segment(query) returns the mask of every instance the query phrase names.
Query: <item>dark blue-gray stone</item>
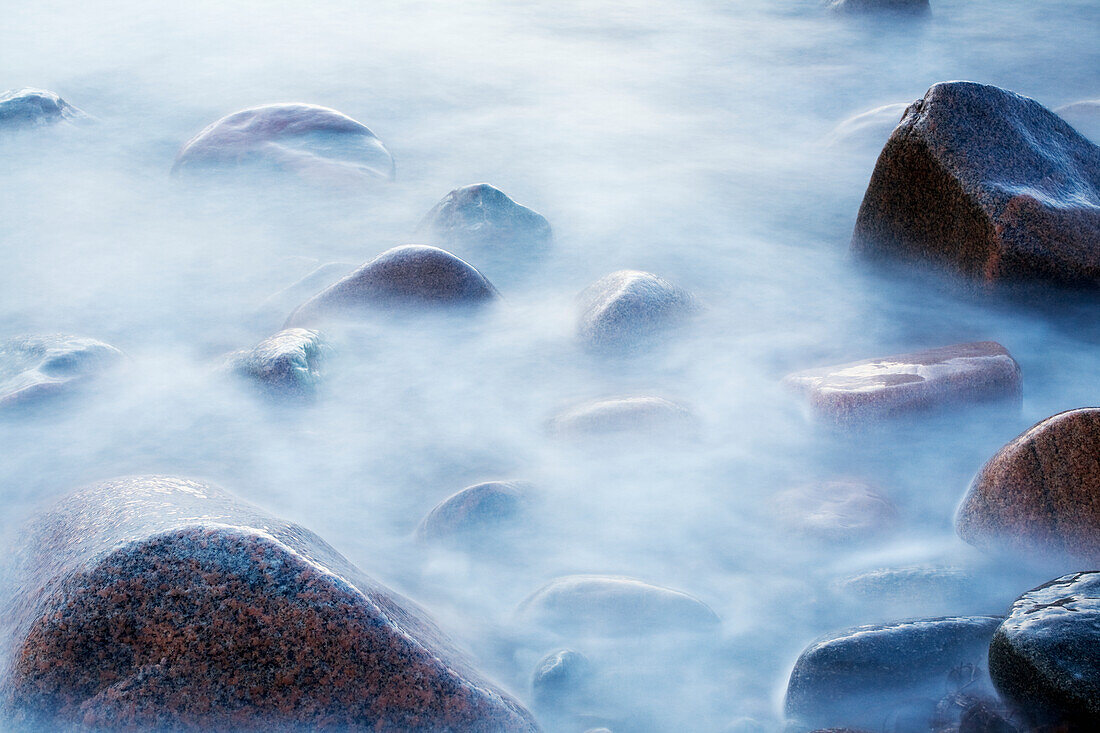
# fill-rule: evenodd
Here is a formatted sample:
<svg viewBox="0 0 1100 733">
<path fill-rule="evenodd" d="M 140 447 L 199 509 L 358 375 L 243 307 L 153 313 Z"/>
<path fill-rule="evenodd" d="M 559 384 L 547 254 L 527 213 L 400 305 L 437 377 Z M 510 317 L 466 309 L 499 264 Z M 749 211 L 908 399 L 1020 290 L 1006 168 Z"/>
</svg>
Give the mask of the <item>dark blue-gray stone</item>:
<svg viewBox="0 0 1100 733">
<path fill-rule="evenodd" d="M 929 0 L 827 0 L 827 8 L 834 13 L 854 15 L 884 13 L 884 14 L 921 15 L 929 13 L 931 9 Z"/>
<path fill-rule="evenodd" d="M 523 515 L 530 500 L 531 484 L 519 481 L 498 481 L 483 483 L 466 488 L 448 497 L 431 510 L 416 529 L 417 537 L 424 540 L 447 541 L 473 541 L 478 535 L 503 529 L 512 524 Z"/>
<path fill-rule="evenodd" d="M 21 127 L 56 123 L 65 120 L 69 120 L 85 116 L 81 111 L 66 102 L 55 93 L 43 90 L 25 88 L 0 93 L 0 127 Z"/>
<path fill-rule="evenodd" d="M 516 202 L 500 190 L 486 183 L 479 183 L 455 189 L 446 195 L 423 219 L 418 228 L 433 243 L 451 250 L 477 252 L 506 251 L 515 257 L 523 253 L 539 254 L 549 246 L 552 240 L 552 232 L 548 221 L 540 214 Z"/>
<path fill-rule="evenodd" d="M 254 380 L 269 392 L 295 396 L 308 396 L 314 394 L 321 377 L 321 365 L 326 347 L 319 332 L 298 328 L 291 328 L 282 331 L 264 340 L 250 351 L 236 355 L 233 359 L 233 368 L 238 374 Z"/>
</svg>

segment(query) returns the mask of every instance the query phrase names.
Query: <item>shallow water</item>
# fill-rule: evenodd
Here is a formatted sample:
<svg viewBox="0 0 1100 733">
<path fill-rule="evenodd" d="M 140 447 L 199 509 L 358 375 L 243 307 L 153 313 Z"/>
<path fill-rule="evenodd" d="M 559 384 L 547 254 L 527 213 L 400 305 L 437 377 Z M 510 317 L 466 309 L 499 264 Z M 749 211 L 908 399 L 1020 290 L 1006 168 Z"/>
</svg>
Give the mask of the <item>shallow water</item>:
<svg viewBox="0 0 1100 733">
<path fill-rule="evenodd" d="M 566 645 L 588 654 L 600 671 L 601 693 L 587 712 L 615 730 L 717 730 L 746 715 L 778 730 L 782 689 L 797 652 L 824 631 L 893 618 L 903 609 L 838 595 L 833 584 L 862 570 L 929 563 L 963 567 L 976 579 L 966 599 L 914 598 L 902 616 L 1002 612 L 1019 593 L 1063 570 L 998 564 L 955 538 L 951 516 L 971 476 L 1000 445 L 1055 411 L 1097 403 L 1096 304 L 1074 300 L 1041 309 L 983 297 L 918 273 L 870 271 L 847 255 L 851 227 L 883 136 L 828 145 L 833 128 L 856 113 L 918 98 L 937 80 L 970 79 L 1010 88 L 1052 107 L 1100 96 L 1100 6 L 1093 1 L 936 3 L 927 21 L 850 22 L 826 16 L 815 2 L 688 2 L 669 4 L 633 2 L 319 2 L 295 8 L 260 2 L 161 4 L 43 2 L 6 8 L 0 30 L 0 89 L 34 86 L 56 91 L 93 121 L 0 135 L 0 336 L 63 332 L 103 339 L 131 356 L 121 374 L 59 409 L 0 421 L 0 481 L 5 539 L 13 542 L 29 508 L 87 482 L 129 473 L 161 472 L 209 479 L 317 532 L 370 574 L 424 604 L 489 674 L 529 704 L 529 676 L 543 654 Z M 265 299 L 326 262 L 360 263 L 412 237 L 419 218 L 453 187 L 488 180 L 551 220 L 556 244 L 542 263 L 486 271 L 505 299 L 481 314 L 382 321 L 340 333 L 322 392 L 314 405 L 275 406 L 212 369 L 224 352 L 250 347 L 279 328 L 287 313 L 260 308 Z M 813 425 L 777 382 L 789 371 L 971 340 L 997 340 L 1023 367 L 1022 410 L 973 409 L 852 434 Z M 238 109 L 281 100 L 323 103 L 369 125 L 395 156 L 398 179 L 359 191 L 259 180 L 247 182 L 168 177 L 177 148 L 208 123 Z M 524 626 L 513 614 L 521 600 L 553 577 L 573 573 L 620 573 L 688 592 L 708 603 L 724 621 L 716 636 L 629 640 L 556 637 Z M 654 272 L 693 292 L 703 309 L 691 326 L 651 353 L 632 359 L 594 358 L 573 340 L 577 292 L 605 273 L 626 267 Z M 411 539 L 416 524 L 437 502 L 466 485 L 498 478 L 533 480 L 542 492 L 537 521 L 503 552 L 482 554 L 423 548 Z M 897 504 L 898 527 L 867 544 L 827 544 L 801 539 L 774 516 L 774 495 L 801 484 L 847 478 L 869 481 Z M 548 437 L 546 420 L 579 400 L 630 394 L 666 396 L 695 410 L 699 435 L 675 442 L 580 445 Z"/>
</svg>

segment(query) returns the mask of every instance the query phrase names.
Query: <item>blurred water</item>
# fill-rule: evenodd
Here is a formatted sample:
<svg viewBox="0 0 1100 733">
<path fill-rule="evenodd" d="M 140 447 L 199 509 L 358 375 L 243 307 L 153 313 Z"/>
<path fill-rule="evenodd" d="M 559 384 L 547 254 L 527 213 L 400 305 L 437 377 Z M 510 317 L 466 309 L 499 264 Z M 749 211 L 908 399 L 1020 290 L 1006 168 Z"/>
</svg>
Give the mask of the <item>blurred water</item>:
<svg viewBox="0 0 1100 733">
<path fill-rule="evenodd" d="M 810 639 L 840 627 L 886 619 L 877 604 L 837 599 L 834 583 L 861 570 L 932 562 L 966 568 L 978 578 L 966 603 L 914 598 L 911 615 L 1002 611 L 1017 594 L 1058 571 L 997 566 L 953 536 L 952 513 L 970 477 L 1001 444 L 1055 411 L 1098 403 L 1095 304 L 1072 301 L 1041 309 L 984 299 L 914 273 L 868 272 L 846 254 L 852 223 L 882 138 L 826 146 L 832 128 L 856 113 L 920 97 L 934 81 L 969 78 L 1006 87 L 1053 106 L 1100 96 L 1100 7 L 1093 0 L 937 2 L 927 22 L 852 22 L 826 16 L 815 1 L 554 2 L 22 3 L 6 7 L 0 30 L 0 89 L 35 86 L 52 90 L 96 118 L 92 123 L 0 135 L 0 336 L 62 331 L 104 339 L 130 354 L 128 367 L 93 394 L 56 412 L 0 421 L 0 487 L 9 542 L 29 508 L 86 482 L 128 473 L 164 472 L 209 479 L 319 533 L 370 574 L 422 602 L 492 676 L 530 703 L 529 677 L 539 657 L 565 643 L 593 658 L 604 684 L 590 719 L 621 730 L 717 730 L 745 715 L 778 727 L 779 700 L 792 660 Z M 505 300 L 482 314 L 373 323 L 341 334 L 323 393 L 314 405 L 278 407 L 212 372 L 221 353 L 253 345 L 279 328 L 286 314 L 257 311 L 263 300 L 325 262 L 362 262 L 411 238 L 420 217 L 452 187 L 488 180 L 552 221 L 556 239 L 552 255 L 538 267 L 491 273 Z M 813 426 L 776 382 L 793 369 L 984 338 L 1003 342 L 1023 366 L 1025 393 L 1020 413 L 972 410 L 852 435 Z M 369 126 L 395 155 L 398 181 L 353 192 L 269 181 L 252 184 L 172 179 L 166 174 L 180 145 L 208 123 L 239 108 L 279 101 L 304 101 L 336 108 Z M 724 619 L 718 638 L 557 639 L 517 623 L 514 606 L 544 582 L 567 573 L 621 573 L 695 594 Z M 625 360 L 592 357 L 574 343 L 575 293 L 608 271 L 627 268 L 650 270 L 692 291 L 705 309 L 692 326 L 652 354 Z M 538 520 L 507 553 L 483 556 L 417 546 L 411 531 L 436 502 L 466 485 L 499 477 L 532 480 L 542 491 Z M 870 481 L 896 503 L 902 521 L 888 536 L 859 546 L 814 544 L 775 520 L 772 496 L 795 485 L 841 478 Z M 544 421 L 579 400 L 650 393 L 688 404 L 701 419 L 699 440 L 660 445 L 625 442 L 592 448 L 549 439 Z"/>
</svg>

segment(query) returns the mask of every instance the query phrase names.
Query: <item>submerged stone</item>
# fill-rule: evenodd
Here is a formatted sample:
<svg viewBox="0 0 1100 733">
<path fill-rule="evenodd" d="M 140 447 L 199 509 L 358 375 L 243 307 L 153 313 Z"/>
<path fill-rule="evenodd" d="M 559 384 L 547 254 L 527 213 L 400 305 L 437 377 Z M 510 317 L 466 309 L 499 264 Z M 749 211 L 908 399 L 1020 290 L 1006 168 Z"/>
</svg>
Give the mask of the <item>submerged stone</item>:
<svg viewBox="0 0 1100 733">
<path fill-rule="evenodd" d="M 566 648 L 550 653 L 537 664 L 532 681 L 532 687 L 536 704 L 543 706 L 551 706 L 556 705 L 582 694 L 593 673 L 589 659 L 578 652 Z"/>
<path fill-rule="evenodd" d="M 997 87 L 968 82 L 946 82 L 933 85 L 923 98 L 910 106 L 881 153 L 859 211 L 851 245 L 854 253 L 936 264 L 982 282 L 1043 280 L 1092 285 L 1100 284 L 1100 149 L 1046 108 L 1032 100 Z"/>
<path fill-rule="evenodd" d="M 1100 99 L 1084 100 L 1065 105 L 1054 110 L 1056 114 L 1093 142 L 1100 144 Z"/>
<path fill-rule="evenodd" d="M 85 117 L 84 113 L 66 102 L 55 93 L 43 90 L 25 88 L 18 90 L 10 90 L 0 94 L 0 128 L 15 128 L 50 124 Z"/>
<path fill-rule="evenodd" d="M 1004 347 L 992 341 L 961 344 L 798 372 L 785 377 L 784 384 L 807 398 L 812 412 L 817 416 L 843 423 L 900 416 L 919 411 L 1001 399 L 1019 400 L 1021 391 L 1021 378 L 1019 366 Z"/>
<path fill-rule="evenodd" d="M 609 274 L 587 288 L 580 296 L 581 310 L 577 328 L 579 340 L 589 348 L 614 350 L 639 346 L 682 323 L 695 309 L 694 301 L 690 294 L 662 278 L 647 272 L 624 270 Z"/>
<path fill-rule="evenodd" d="M 15 597 L 3 619 L 14 648 L 4 684 L 4 704 L 19 722 L 54 730 L 77 726 L 97 730 L 285 731 L 326 728 L 348 731 L 411 730 L 537 731 L 536 723 L 518 703 L 483 679 L 453 650 L 421 609 L 366 576 L 317 536 L 298 525 L 275 518 L 214 486 L 166 476 L 121 478 L 77 491 L 33 520 L 17 559 Z"/>
<path fill-rule="evenodd" d="M 826 146 L 840 148 L 844 147 L 863 148 L 871 146 L 877 151 L 881 148 L 901 119 L 909 103 L 894 103 L 875 108 L 846 119 L 835 127 L 826 138 Z"/>
<path fill-rule="evenodd" d="M 781 493 L 776 497 L 775 505 L 781 520 L 799 534 L 831 541 L 857 540 L 879 535 L 897 523 L 897 510 L 891 501 L 878 491 L 865 484 L 853 481 L 830 481 L 793 488 Z"/>
<path fill-rule="evenodd" d="M 61 335 L 17 337 L 0 343 L 0 410 L 42 401 L 51 397 L 72 393 L 118 364 L 123 358 L 122 352 L 112 346 L 94 339 Z"/>
<path fill-rule="evenodd" d="M 929 0 L 826 0 L 828 9 L 834 13 L 854 15 L 891 13 L 896 14 L 923 15 L 929 13 L 931 9 Z"/>
<path fill-rule="evenodd" d="M 484 253 L 507 253 L 511 258 L 540 254 L 551 245 L 552 231 L 548 222 L 542 215 L 517 203 L 500 190 L 486 183 L 479 183 L 452 190 L 428 212 L 418 227 L 430 242 L 451 250 Z"/>
<path fill-rule="evenodd" d="M 563 437 L 582 438 L 588 436 L 643 435 L 648 434 L 656 436 L 680 434 L 695 427 L 695 418 L 688 409 L 676 403 L 657 397 L 642 396 L 610 399 L 585 403 L 564 411 L 549 422 L 550 432 Z"/>
<path fill-rule="evenodd" d="M 311 104 L 272 104 L 239 111 L 214 122 L 186 143 L 177 156 L 172 172 L 200 168 L 237 166 L 247 164 L 267 164 L 313 179 L 337 183 L 363 181 L 379 178 L 393 180 L 395 170 L 392 156 L 375 134 L 363 124 L 335 110 Z"/>
<path fill-rule="evenodd" d="M 463 489 L 439 503 L 422 521 L 415 532 L 421 540 L 450 542 L 475 541 L 478 536 L 507 528 L 522 517 L 530 501 L 531 485 L 520 481 L 493 481 L 479 484 Z"/>
<path fill-rule="evenodd" d="M 282 331 L 264 340 L 250 351 L 236 355 L 232 360 L 233 370 L 239 374 L 255 381 L 271 393 L 295 396 L 309 396 L 315 393 L 321 377 L 321 365 L 326 347 L 319 332 L 298 328 L 291 328 Z"/>
</svg>

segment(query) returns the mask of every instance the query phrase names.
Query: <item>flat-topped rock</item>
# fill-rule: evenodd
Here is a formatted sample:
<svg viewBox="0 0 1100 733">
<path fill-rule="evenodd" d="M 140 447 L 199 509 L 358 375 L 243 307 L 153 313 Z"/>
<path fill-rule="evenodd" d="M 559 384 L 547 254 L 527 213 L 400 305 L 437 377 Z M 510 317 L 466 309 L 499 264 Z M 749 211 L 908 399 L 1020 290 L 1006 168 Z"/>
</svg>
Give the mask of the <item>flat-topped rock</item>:
<svg viewBox="0 0 1100 733">
<path fill-rule="evenodd" d="M 1093 286 L 1100 282 L 1100 149 L 1056 115 L 1033 100 L 993 86 L 967 82 L 944 82 L 932 86 L 924 97 L 911 105 L 883 149 L 862 202 L 851 243 L 854 253 L 934 264 L 981 282 L 1044 280 Z"/>
<path fill-rule="evenodd" d="M 228 168 L 244 165 L 267 165 L 295 173 L 310 179 L 335 183 L 352 183 L 375 179 L 393 180 L 395 170 L 393 158 L 377 136 L 363 124 L 335 110 L 311 104 L 292 103 L 265 105 L 236 112 L 220 119 L 205 128 L 182 147 L 173 166 L 173 172 L 205 168 Z"/>
<path fill-rule="evenodd" d="M 877 489 L 857 481 L 828 481 L 796 487 L 782 492 L 776 496 L 775 506 L 779 519 L 797 534 L 829 541 L 860 540 L 880 535 L 897 524 L 897 511 L 892 502 Z"/>
<path fill-rule="evenodd" d="M 10 90 L 0 94 L 0 128 L 16 128 L 50 124 L 87 117 L 83 112 L 69 104 L 55 93 L 39 89 L 25 88 L 18 90 Z"/>
<path fill-rule="evenodd" d="M 893 417 L 926 410 L 1001 399 L 1019 400 L 1021 392 L 1021 376 L 1019 366 L 1004 347 L 994 342 L 975 342 L 955 345 L 797 372 L 784 378 L 784 384 L 805 397 L 815 415 L 840 422 Z"/>
<path fill-rule="evenodd" d="M 1021 711 L 1039 731 L 1093 731 L 1100 716 L 1100 572 L 1083 572 L 1063 576 L 1026 593 L 1013 603 L 1008 616 L 993 636 L 989 651 L 990 674 L 1001 696 Z"/>
<path fill-rule="evenodd" d="M 0 411 L 40 402 L 49 398 L 72 393 L 108 371 L 123 359 L 122 351 L 95 339 L 62 335 L 19 337 L 0 342 Z"/>
<path fill-rule="evenodd" d="M 472 266 L 450 253 L 435 247 L 423 245 L 404 245 L 387 250 L 303 303 L 288 319 L 285 327 L 305 326 L 328 319 L 348 319 L 361 318 L 383 310 L 427 308 L 449 308 L 478 305 L 498 298 L 499 294 L 490 282 Z"/>
<path fill-rule="evenodd" d="M 931 8 L 929 0 L 826 0 L 826 6 L 829 11 L 837 14 L 848 15 L 887 14 L 904 15 L 924 15 L 930 12 Z"/>
<path fill-rule="evenodd" d="M 1091 564 L 1100 562 L 1100 408 L 1083 408 L 1057 414 L 1040 422 L 1006 445 L 988 461 L 971 483 L 956 516 L 956 530 L 964 540 L 979 547 L 1027 555 L 1075 558 Z"/>
<path fill-rule="evenodd" d="M 663 333 L 684 322 L 695 309 L 695 303 L 690 294 L 666 280 L 650 273 L 632 270 L 623 270 L 609 274 L 588 287 L 580 296 L 581 310 L 577 328 L 578 337 L 585 346 L 599 350 L 621 350 L 645 345 Z"/>
<path fill-rule="evenodd" d="M 99 730 L 283 731 L 326 728 L 351 731 L 410 730 L 537 731 L 533 718 L 514 700 L 480 677 L 450 646 L 421 609 L 366 576 L 311 531 L 269 515 L 212 485 L 165 476 L 121 478 L 76 491 L 37 517 L 27 529 L 15 561 L 16 594 L 2 618 L 14 648 L 2 687 L 4 705 L 17 721 L 45 731 L 82 727 Z"/>
<path fill-rule="evenodd" d="M 524 481 L 494 481 L 474 485 L 457 492 L 436 505 L 421 522 L 416 531 L 416 538 L 427 541 L 474 543 L 483 535 L 507 529 L 523 516 L 531 501 L 532 486 Z"/>
<path fill-rule="evenodd" d="M 326 346 L 319 332 L 298 328 L 291 328 L 282 331 L 264 340 L 251 350 L 237 354 L 231 360 L 232 367 L 236 373 L 253 380 L 267 391 L 274 394 L 304 397 L 314 395 L 321 378 L 321 366 Z"/>
<path fill-rule="evenodd" d="M 452 190 L 430 210 L 416 229 L 430 242 L 452 251 L 476 253 L 484 255 L 495 254 L 515 259 L 528 255 L 540 255 L 550 246 L 552 239 L 551 226 L 544 217 L 531 209 L 517 203 L 502 191 L 487 183 L 477 183 Z"/>
<path fill-rule="evenodd" d="M 595 436 L 618 436 L 641 435 L 665 436 L 682 433 L 695 427 L 695 418 L 686 407 L 659 397 L 647 396 L 636 396 L 593 401 L 580 404 L 564 411 L 549 421 L 549 429 L 552 434 L 569 438 L 579 438 Z"/>
</svg>

